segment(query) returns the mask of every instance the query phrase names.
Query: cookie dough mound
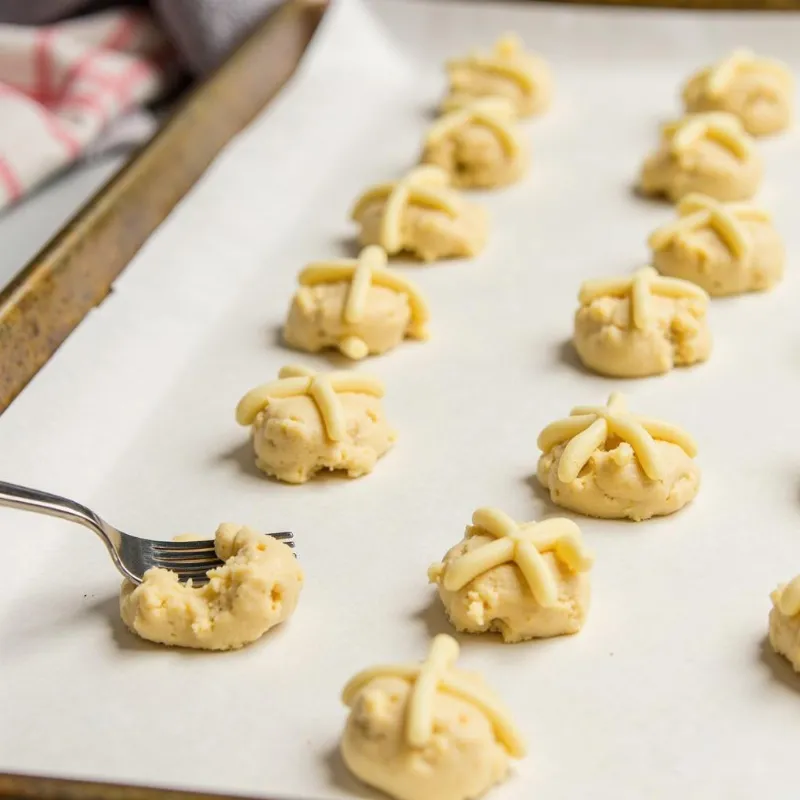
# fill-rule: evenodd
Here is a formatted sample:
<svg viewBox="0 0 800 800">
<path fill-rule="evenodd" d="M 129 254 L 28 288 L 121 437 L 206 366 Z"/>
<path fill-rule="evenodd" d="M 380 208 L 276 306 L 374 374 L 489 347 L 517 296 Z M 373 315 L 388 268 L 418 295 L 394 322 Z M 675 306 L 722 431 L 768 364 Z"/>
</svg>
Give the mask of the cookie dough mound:
<svg viewBox="0 0 800 800">
<path fill-rule="evenodd" d="M 287 344 L 305 351 L 315 352 L 334 347 L 347 357 L 358 360 L 372 354 L 382 354 L 395 347 L 406 337 L 424 340 L 428 338 L 427 325 L 429 314 L 426 300 L 412 282 L 386 268 L 386 254 L 380 247 L 372 246 L 364 249 L 358 258 L 311 264 L 300 273 L 299 280 L 301 287 L 293 298 L 284 330 L 284 338 Z"/>
<path fill-rule="evenodd" d="M 507 712 L 478 674 L 453 668 L 460 648 L 453 638 L 440 634 L 433 641 L 427 660 L 421 664 L 406 664 L 374 667 L 355 676 L 343 690 L 343 701 L 351 710 L 341 741 L 341 754 L 349 770 L 365 783 L 399 800 L 469 800 L 480 796 L 507 776 L 510 757 L 521 758 L 526 749 Z"/>
<path fill-rule="evenodd" d="M 774 605 L 769 616 L 769 640 L 774 650 L 788 660 L 796 672 L 800 672 L 800 576 L 796 576 L 790 583 L 781 585 L 770 595 Z"/>
<path fill-rule="evenodd" d="M 406 252 L 426 262 L 449 258 L 472 257 L 482 250 L 486 242 L 488 222 L 484 208 L 468 202 L 448 187 L 449 177 L 440 167 L 425 165 L 412 170 L 403 180 L 378 185 L 366 191 L 356 203 L 351 216 L 361 227 L 359 238 L 362 245 L 379 245 L 390 255 Z"/>
<path fill-rule="evenodd" d="M 383 386 L 376 379 L 350 372 L 316 373 L 301 367 L 291 366 L 280 370 L 279 380 L 252 390 L 239 403 L 236 414 L 239 424 L 252 426 L 252 437 L 257 467 L 268 475 L 289 483 L 303 483 L 322 470 L 342 470 L 351 478 L 360 477 L 372 471 L 378 459 L 390 449 L 397 437 L 385 419 L 381 401 Z"/>
<path fill-rule="evenodd" d="M 744 49 L 735 51 L 715 65 L 702 69 L 688 80 L 683 91 L 683 101 L 688 112 L 722 111 L 735 115 L 749 134 L 759 136 L 777 133 L 789 127 L 793 114 L 794 92 L 794 78 L 786 65 L 774 60 L 756 57 L 753 52 Z"/>
<path fill-rule="evenodd" d="M 470 102 L 460 109 L 444 114 L 431 128 L 426 137 L 422 161 L 439 166 L 447 172 L 453 185 L 460 188 L 493 188 L 513 183 L 523 176 L 529 162 L 528 149 L 514 121 L 514 109 L 510 101 L 503 98 L 485 98 Z"/>
<path fill-rule="evenodd" d="M 752 139 L 743 129 L 739 120 L 731 114 L 716 112 L 703 114 L 687 115 L 684 119 L 664 126 L 662 142 L 658 150 L 647 158 L 641 171 L 640 188 L 645 195 L 664 195 L 675 203 L 689 193 L 701 193 L 721 201 L 736 201 L 749 199 L 755 194 L 762 180 L 763 166 Z"/>
<path fill-rule="evenodd" d="M 623 396 L 613 392 L 606 407 L 576 407 L 570 417 L 547 426 L 539 436 L 538 443 L 542 451 L 537 470 L 538 481 L 549 491 L 551 499 L 555 504 L 590 517 L 629 519 L 638 521 L 673 513 L 688 504 L 696 496 L 700 483 L 700 472 L 695 462 L 696 445 L 687 433 L 672 424 L 629 414 Z"/>
<path fill-rule="evenodd" d="M 576 633 L 581 629 L 588 611 L 590 596 L 589 570 L 593 561 L 583 547 L 579 528 L 573 521 L 559 518 L 537 523 L 518 524 L 498 509 L 484 508 L 476 511 L 462 541 L 448 551 L 442 561 L 431 566 L 428 573 L 430 581 L 437 584 L 440 597 L 451 622 L 458 631 L 473 633 L 499 632 L 506 643 Z"/>
<path fill-rule="evenodd" d="M 463 58 L 450 60 L 446 66 L 449 83 L 449 93 L 442 105 L 444 111 L 449 111 L 460 108 L 476 99 L 488 97 L 501 97 L 511 101 L 518 116 L 525 117 L 542 113 L 551 106 L 553 91 L 553 81 L 551 72 L 546 62 L 536 55 L 525 52 L 521 41 L 516 36 L 508 35 L 499 39 L 491 53 L 475 52 Z"/>
<path fill-rule="evenodd" d="M 260 534 L 246 527 L 226 523 L 219 526 L 215 536 L 215 550 L 223 565 L 208 572 L 209 582 L 201 586 L 179 582 L 176 572 L 157 568 L 148 570 L 139 586 L 126 581 L 122 585 L 120 601 L 121 617 L 129 629 L 144 639 L 171 646 L 213 650 L 237 649 L 261 637 L 265 632 L 289 618 L 295 609 L 303 583 L 303 574 L 290 547 L 272 537 Z"/>
<path fill-rule="evenodd" d="M 784 273 L 785 251 L 782 239 L 774 227 L 769 214 L 758 207 L 741 203 L 721 204 L 706 196 L 693 194 L 685 196 L 678 205 L 679 220 L 655 230 L 649 241 L 653 254 L 653 265 L 661 274 L 693 282 L 713 296 L 722 296 L 769 289 L 780 280 Z"/>
<path fill-rule="evenodd" d="M 707 360 L 711 351 L 711 336 L 707 321 L 708 296 L 703 289 L 687 281 L 661 277 L 650 267 L 644 267 L 630 277 L 585 282 L 579 293 L 580 306 L 575 317 L 573 342 L 581 361 L 587 368 L 607 376 L 633 378 L 665 373 L 677 366 L 686 366 Z"/>
</svg>

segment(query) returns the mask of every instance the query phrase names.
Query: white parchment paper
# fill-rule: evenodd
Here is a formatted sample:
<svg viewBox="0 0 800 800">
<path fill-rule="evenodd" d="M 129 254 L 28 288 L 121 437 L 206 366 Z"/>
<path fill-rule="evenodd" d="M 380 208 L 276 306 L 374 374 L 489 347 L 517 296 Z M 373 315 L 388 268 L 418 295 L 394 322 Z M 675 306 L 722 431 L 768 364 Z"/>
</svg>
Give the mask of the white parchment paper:
<svg viewBox="0 0 800 800">
<path fill-rule="evenodd" d="M 277 103 L 229 148 L 135 259 L 108 300 L 87 319 L 0 420 L 1 477 L 73 496 L 132 533 L 163 538 L 185 531 L 212 533 L 221 520 L 295 531 L 308 582 L 293 620 L 243 652 L 210 655 L 166 650 L 137 641 L 122 628 L 116 609 L 118 579 L 102 547 L 85 531 L 10 511 L 0 514 L 4 566 L 0 610 L 0 769 L 299 797 L 373 796 L 347 776 L 334 752 L 345 717 L 338 692 L 352 673 L 374 662 L 420 658 L 433 633 L 448 629 L 424 572 L 458 538 L 475 507 L 494 503 L 522 520 L 554 512 L 533 481 L 538 430 L 577 403 L 598 402 L 620 384 L 583 373 L 567 346 L 578 285 L 584 278 L 628 272 L 647 260 L 646 235 L 672 211 L 636 198 L 630 188 L 644 154 L 656 143 L 658 122 L 677 112 L 677 87 L 690 71 L 742 43 L 800 67 L 800 17 L 603 10 L 527 4 L 339 0 L 303 69 Z M 800 683 L 764 643 L 771 588 L 800 571 L 800 452 L 797 447 L 800 358 L 797 204 L 800 199 L 800 136 L 796 131 L 761 145 L 768 173 L 762 195 L 788 240 L 789 266 L 785 282 L 771 294 L 714 302 L 710 314 L 717 345 L 711 360 L 698 368 L 622 385 L 635 409 L 682 424 L 699 439 L 705 482 L 696 503 L 671 519 L 640 524 L 579 520 L 597 559 L 589 624 L 577 637 L 512 646 L 487 638 L 463 638 L 462 666 L 482 670 L 514 710 L 532 753 L 492 796 L 502 800 L 657 800 L 793 796 L 800 725 Z M 350 251 L 349 204 L 366 185 L 397 175 L 414 163 L 433 104 L 442 91 L 441 60 L 513 28 L 553 63 L 559 93 L 552 113 L 525 126 L 536 154 L 531 176 L 515 188 L 482 197 L 494 218 L 490 245 L 475 261 L 407 269 L 427 292 L 433 309 L 433 337 L 357 367 L 385 379 L 387 411 L 401 437 L 370 477 L 286 487 L 255 475 L 245 431 L 235 425 L 232 412 L 241 394 L 299 357 L 282 349 L 277 336 L 300 268 L 309 260 Z"/>
</svg>

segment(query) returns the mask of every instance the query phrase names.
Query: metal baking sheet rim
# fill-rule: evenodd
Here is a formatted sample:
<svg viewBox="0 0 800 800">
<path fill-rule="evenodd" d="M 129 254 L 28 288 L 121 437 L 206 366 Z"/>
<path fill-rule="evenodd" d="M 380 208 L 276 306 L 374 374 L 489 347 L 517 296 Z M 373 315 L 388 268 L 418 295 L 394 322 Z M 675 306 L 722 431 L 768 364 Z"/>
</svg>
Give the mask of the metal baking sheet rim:
<svg viewBox="0 0 800 800">
<path fill-rule="evenodd" d="M 224 795 L 150 787 L 115 784 L 44 777 L 0 773 L 0 798 L 6 798 L 10 800 L 236 800 L 257 800 L 243 795 Z"/>
</svg>

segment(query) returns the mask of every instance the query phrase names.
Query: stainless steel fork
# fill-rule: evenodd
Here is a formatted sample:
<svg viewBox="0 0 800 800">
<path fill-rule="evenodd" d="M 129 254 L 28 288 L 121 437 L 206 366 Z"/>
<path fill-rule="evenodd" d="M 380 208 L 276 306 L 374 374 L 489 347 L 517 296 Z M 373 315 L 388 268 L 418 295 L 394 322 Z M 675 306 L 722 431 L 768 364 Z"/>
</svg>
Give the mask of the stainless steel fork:
<svg viewBox="0 0 800 800">
<path fill-rule="evenodd" d="M 144 573 L 153 566 L 175 571 L 182 582 L 191 579 L 194 584 L 207 583 L 206 571 L 222 564 L 215 552 L 213 540 L 183 542 L 148 540 L 127 534 L 115 528 L 90 509 L 72 500 L 38 490 L 0 481 L 0 505 L 60 518 L 83 525 L 96 533 L 105 544 L 115 565 L 125 578 L 136 584 L 141 583 Z M 294 547 L 293 535 L 290 531 L 268 534 L 284 542 L 290 547 Z"/>
</svg>

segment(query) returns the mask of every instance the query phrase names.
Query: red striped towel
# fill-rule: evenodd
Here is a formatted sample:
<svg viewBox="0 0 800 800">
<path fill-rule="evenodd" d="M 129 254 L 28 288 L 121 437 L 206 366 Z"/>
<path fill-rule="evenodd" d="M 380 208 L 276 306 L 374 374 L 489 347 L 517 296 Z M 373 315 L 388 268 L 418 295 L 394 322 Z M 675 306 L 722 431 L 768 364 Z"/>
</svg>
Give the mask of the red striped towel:
<svg viewBox="0 0 800 800">
<path fill-rule="evenodd" d="M 0 25 L 0 209 L 15 201 L 36 185 L 85 153 L 111 123 L 130 111 L 158 97 L 167 87 L 171 53 L 165 37 L 144 11 L 123 9 L 82 17 L 45 27 Z"/>
</svg>

